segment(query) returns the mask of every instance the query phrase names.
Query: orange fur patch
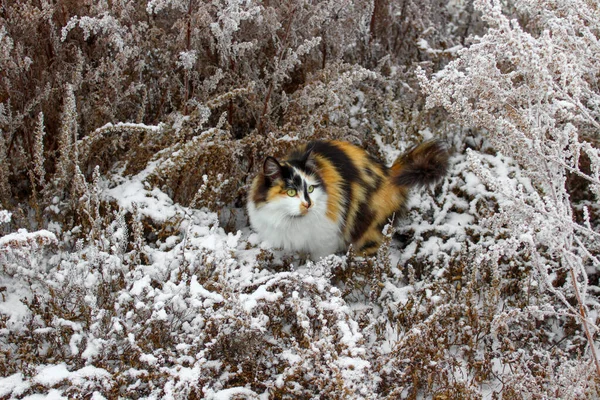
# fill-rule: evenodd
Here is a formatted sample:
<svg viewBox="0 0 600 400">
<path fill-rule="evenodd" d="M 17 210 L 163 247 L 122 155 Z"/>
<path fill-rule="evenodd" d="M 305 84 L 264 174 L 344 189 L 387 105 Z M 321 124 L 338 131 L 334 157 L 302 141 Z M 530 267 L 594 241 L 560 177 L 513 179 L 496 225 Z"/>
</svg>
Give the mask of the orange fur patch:
<svg viewBox="0 0 600 400">
<path fill-rule="evenodd" d="M 378 224 L 385 223 L 385 220 L 395 212 L 400 209 L 406 198 L 406 191 L 394 186 L 389 182 L 385 182 L 377 192 L 373 196 L 371 200 L 371 207 L 375 212 L 375 217 L 374 219 Z"/>
<path fill-rule="evenodd" d="M 274 185 L 268 190 L 267 195 L 267 201 L 270 201 L 278 197 L 285 195 L 287 196 L 286 190 L 284 186 L 280 183 Z"/>
<path fill-rule="evenodd" d="M 341 186 L 343 182 L 341 176 L 335 167 L 326 159 L 316 154 L 314 158 L 318 165 L 319 173 L 325 184 L 328 197 L 327 204 L 327 216 L 331 221 L 338 222 L 339 217 L 342 213 L 343 205 L 346 199 L 343 196 Z"/>
</svg>

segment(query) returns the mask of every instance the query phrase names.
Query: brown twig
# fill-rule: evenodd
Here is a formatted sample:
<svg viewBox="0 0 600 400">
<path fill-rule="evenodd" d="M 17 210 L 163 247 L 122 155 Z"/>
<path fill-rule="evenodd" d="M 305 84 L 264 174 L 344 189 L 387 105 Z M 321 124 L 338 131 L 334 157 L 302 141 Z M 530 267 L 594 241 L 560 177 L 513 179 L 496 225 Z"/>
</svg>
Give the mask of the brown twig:
<svg viewBox="0 0 600 400">
<path fill-rule="evenodd" d="M 230 133 L 230 134 L 234 140 L 236 137 L 234 127 L 234 119 L 233 117 L 234 113 L 234 109 L 233 98 L 229 100 L 228 109 L 228 115 L 227 115 Z M 233 77 L 234 75 L 235 77 L 235 72 L 236 66 L 235 62 L 232 57 L 230 60 L 230 69 Z"/>
<path fill-rule="evenodd" d="M 189 0 L 187 13 L 186 32 L 186 51 L 190 52 L 191 46 L 191 24 L 193 4 L 193 0 Z M 184 72 L 184 91 L 185 89 L 184 98 L 184 115 L 187 115 L 188 111 L 188 104 L 190 88 L 189 70 L 185 69 Z"/>
<path fill-rule="evenodd" d="M 380 12 L 381 6 L 381 0 L 375 0 L 373 4 L 373 8 L 370 21 L 369 27 L 370 37 L 370 41 L 371 41 L 375 40 L 376 36 L 376 28 L 377 16 Z"/>
<path fill-rule="evenodd" d="M 585 308 L 583 304 L 579 290 L 579 288 L 573 267 L 569 261 L 569 268 L 571 277 L 573 284 L 575 294 L 579 308 L 579 312 L 581 317 L 581 323 L 586 335 L 592 356 L 598 376 L 600 377 L 600 363 L 597 356 L 593 338 L 588 326 L 587 321 Z"/>
<path fill-rule="evenodd" d="M 265 99 L 262 112 L 260 116 L 257 129 L 260 134 L 264 134 L 264 119 L 267 113 L 270 99 L 273 89 L 275 79 L 272 78 L 269 85 Z M 291 12 L 286 29 L 279 55 L 278 62 L 278 66 L 280 65 L 284 55 L 284 52 L 287 47 L 287 43 L 295 13 L 298 8 L 294 7 Z"/>
</svg>

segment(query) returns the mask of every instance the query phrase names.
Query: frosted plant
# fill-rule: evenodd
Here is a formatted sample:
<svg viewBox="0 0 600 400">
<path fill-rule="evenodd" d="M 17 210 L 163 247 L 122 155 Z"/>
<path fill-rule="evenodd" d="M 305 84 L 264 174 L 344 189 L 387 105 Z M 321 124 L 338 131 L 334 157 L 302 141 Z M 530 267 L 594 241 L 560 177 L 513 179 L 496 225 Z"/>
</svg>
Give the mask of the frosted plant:
<svg viewBox="0 0 600 400">
<path fill-rule="evenodd" d="M 9 164 L 7 158 L 7 150 L 3 132 L 0 129 L 0 200 L 2 203 L 7 202 L 10 197 L 9 170 Z M 0 114 L 1 116 L 2 109 L 0 109 Z M 8 207 L 8 204 L 4 205 Z"/>
<path fill-rule="evenodd" d="M 311 82 L 288 99 L 288 108 L 300 108 L 306 119 L 303 124 L 305 133 L 310 134 L 314 128 L 321 125 L 323 119 L 344 126 L 349 119 L 348 110 L 361 94 L 356 92 L 360 84 L 367 84 L 371 81 L 376 81 L 382 77 L 373 71 L 358 65 L 353 65 L 332 63 L 325 69 L 323 79 Z"/>
<path fill-rule="evenodd" d="M 34 150 L 33 157 L 33 171 L 37 180 L 37 184 L 43 187 L 45 182 L 44 153 L 44 138 L 45 134 L 44 125 L 44 116 L 41 111 L 38 115 L 38 119 L 36 127 L 35 136 Z"/>
<path fill-rule="evenodd" d="M 580 293 L 590 333 L 595 335 L 593 300 L 598 252 L 598 207 L 589 194 L 598 188 L 598 153 L 592 142 L 598 131 L 598 17 L 593 2 L 519 1 L 518 11 L 527 28 L 505 18 L 492 4 L 476 3 L 490 21 L 489 35 L 474 41 L 465 37 L 482 30 L 469 2 L 361 0 L 287 1 L 213 0 L 77 1 L 26 0 L 3 3 L 0 21 L 0 192 L 3 206 L 14 213 L 0 212 L 2 233 L 33 223 L 37 182 L 46 180 L 39 200 L 40 219 L 55 236 L 18 231 L 0 238 L 0 269 L 12 265 L 0 279 L 0 363 L 0 391 L 5 396 L 111 397 L 178 398 L 284 397 L 305 398 L 482 397 L 499 363 L 516 373 L 498 378 L 514 384 L 514 397 L 531 397 L 575 382 L 577 390 L 553 392 L 578 397 L 587 375 L 580 372 L 587 364 L 567 355 L 565 349 L 584 349 L 580 335 L 572 335 L 552 350 L 564 354 L 544 364 L 551 352 L 536 343 L 521 348 L 517 335 L 544 336 L 547 325 L 557 321 L 579 328 L 566 315 L 580 315 L 575 296 Z M 488 140 L 509 157 L 476 154 L 461 155 L 449 180 L 431 196 L 419 195 L 404 236 L 415 239 L 402 251 L 395 240 L 374 259 L 358 261 L 350 254 L 303 267 L 245 240 L 248 233 L 228 234 L 218 225 L 230 217 L 246 195 L 248 179 L 268 153 L 284 153 L 296 140 L 330 138 L 358 139 L 387 156 L 418 137 L 436 134 L 439 124 L 424 133 L 414 127 L 427 125 L 440 114 L 422 112 L 422 97 L 414 85 L 414 64 L 432 70 L 461 53 L 459 61 L 424 84 L 432 105 L 441 102 L 465 125 L 487 128 Z M 577 201 L 565 188 L 572 176 L 585 179 L 585 201 Z M 527 260 L 524 275 L 504 276 L 504 259 Z M 518 350 L 512 353 L 499 339 L 505 324 L 512 331 L 501 339 Z M 233 216 L 226 229 L 247 228 Z M 12 305 L 27 321 L 11 321 Z M 512 282 L 520 292 L 507 295 L 502 291 Z M 531 293 L 529 307 L 512 307 Z M 525 168 L 529 178 L 522 177 L 517 162 Z M 482 268 L 469 264 L 478 256 Z"/>
<path fill-rule="evenodd" d="M 211 31 L 216 41 L 220 57 L 222 61 L 222 65 L 227 65 L 231 59 L 237 59 L 237 50 L 253 44 L 249 43 L 239 42 L 234 39 L 235 33 L 239 31 L 242 22 L 259 18 L 262 6 L 250 6 L 251 2 L 246 2 L 239 0 L 219 0 L 214 3 L 219 6 L 217 13 L 217 21 L 210 24 Z"/>
<path fill-rule="evenodd" d="M 6 210 L 0 210 L 0 224 L 5 224 L 10 222 L 11 221 L 12 213 Z"/>
<path fill-rule="evenodd" d="M 110 225 L 107 230 L 108 237 L 111 243 L 111 251 L 113 254 L 117 254 L 121 255 L 126 253 L 129 234 L 129 230 L 126 223 L 124 213 L 121 211 L 113 211 L 114 221 Z"/>
<path fill-rule="evenodd" d="M 510 228 L 514 240 L 504 242 L 504 247 L 496 249 L 484 257 L 498 258 L 516 252 L 522 245 L 532 253 L 535 272 L 544 288 L 554 294 L 565 311 L 581 323 L 590 345 L 591 356 L 600 375 L 600 364 L 597 359 L 593 337 L 598 328 L 589 317 L 588 284 L 587 268 L 600 268 L 598 256 L 600 233 L 589 224 L 589 211 L 584 208 L 584 222 L 578 224 L 567 179 L 573 175 L 586 180 L 590 192 L 600 199 L 600 153 L 586 137 L 593 138 L 599 126 L 600 110 L 597 78 L 600 73 L 600 64 L 591 61 L 598 52 L 598 34 L 600 26 L 600 10 L 583 1 L 563 2 L 548 1 L 540 2 L 519 1 L 515 3 L 517 11 L 531 17 L 530 26 L 526 29 L 506 16 L 497 2 L 483 0 L 474 2 L 491 28 L 470 47 L 460 52 L 459 58 L 428 80 L 422 70 L 420 76 L 430 107 L 442 106 L 457 120 L 465 125 L 484 129 L 490 142 L 502 153 L 514 157 L 531 180 L 533 186 L 511 189 L 483 168 L 473 152 L 470 156 L 472 167 L 487 185 L 503 194 L 511 201 L 503 205 L 499 213 L 487 221 L 493 226 Z M 568 273 L 567 285 L 556 285 L 556 274 L 560 270 Z M 584 170 L 581 162 L 584 155 L 589 160 L 589 171 Z M 574 297 L 577 307 L 569 303 Z"/>
<path fill-rule="evenodd" d="M 193 69 L 195 64 L 197 60 L 197 53 L 194 49 L 190 51 L 182 52 L 179 55 L 179 59 L 177 63 L 180 66 L 185 70 L 189 70 Z"/>
<path fill-rule="evenodd" d="M 203 87 L 204 91 L 208 94 L 214 91 L 219 83 L 224 77 L 225 76 L 223 70 L 220 68 L 218 68 L 215 73 L 211 76 L 207 77 L 203 83 Z"/>
<path fill-rule="evenodd" d="M 61 128 L 58 138 L 59 154 L 57 162 L 57 177 L 59 187 L 63 188 L 71 181 L 74 163 L 75 165 L 76 155 L 74 143 L 77 141 L 77 114 L 76 103 L 73 86 L 68 84 L 65 89 L 65 96 L 63 106 L 63 111 L 61 117 Z"/>
<path fill-rule="evenodd" d="M 55 234 L 46 230 L 41 230 L 33 232 L 29 232 L 25 229 L 19 229 L 19 230 L 0 237 L 0 273 L 11 275 L 19 275 L 23 277 L 28 277 L 32 279 L 39 279 L 39 274 L 43 272 L 46 261 L 42 256 L 42 252 L 44 247 L 57 244 L 58 240 Z M 3 221 L 9 221 L 11 216 L 3 210 L 0 210 L 0 225 Z"/>
<path fill-rule="evenodd" d="M 147 2 L 146 11 L 150 14 L 155 14 L 160 12 L 167 8 L 171 8 L 176 10 L 183 11 L 187 8 L 186 0 L 150 0 Z"/>
<path fill-rule="evenodd" d="M 123 51 L 125 47 L 125 41 L 123 37 L 125 30 L 121 25 L 117 19 L 107 13 L 97 17 L 84 16 L 80 17 L 76 16 L 72 17 L 62 29 L 61 38 L 63 42 L 66 40 L 67 36 L 76 26 L 83 30 L 83 36 L 84 40 L 88 40 L 93 35 L 103 34 L 108 36 L 110 41 L 119 51 Z"/>
<path fill-rule="evenodd" d="M 87 236 L 88 239 L 93 245 L 101 239 L 102 231 L 102 224 L 103 220 L 100 212 L 101 202 L 100 196 L 102 191 L 101 186 L 101 179 L 98 165 L 95 167 L 92 176 L 92 182 L 87 183 L 85 177 L 77 164 L 74 168 L 74 175 L 72 180 L 71 193 L 72 198 L 77 202 L 75 209 L 80 216 L 83 224 L 89 230 Z M 125 237 L 128 234 L 124 232 Z"/>
<path fill-rule="evenodd" d="M 299 46 L 295 50 L 289 49 L 283 53 L 287 55 L 279 60 L 276 60 L 274 72 L 272 78 L 275 82 L 280 82 L 289 77 L 289 73 L 297 66 L 301 64 L 300 56 L 301 57 L 309 53 L 321 43 L 321 37 L 318 36 L 311 39 L 307 39 Z"/>
</svg>

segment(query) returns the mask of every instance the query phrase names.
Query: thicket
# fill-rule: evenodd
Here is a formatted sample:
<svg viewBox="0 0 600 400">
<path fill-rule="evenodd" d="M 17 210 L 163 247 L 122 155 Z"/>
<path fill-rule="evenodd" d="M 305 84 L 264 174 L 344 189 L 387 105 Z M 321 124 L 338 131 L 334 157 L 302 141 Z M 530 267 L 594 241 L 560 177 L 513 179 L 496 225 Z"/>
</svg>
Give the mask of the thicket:
<svg viewBox="0 0 600 400">
<path fill-rule="evenodd" d="M 68 397 L 229 398 L 314 398 L 593 398 L 599 395 L 600 365 L 597 358 L 600 220 L 600 85 L 600 8 L 594 0 L 544 1 L 288 1 L 194 0 L 104 1 L 30 0 L 0 3 L 0 302 L 22 305 L 17 311 L 0 306 L 0 398 L 58 391 Z M 387 231 L 388 241 L 376 257 L 364 259 L 350 252 L 315 263 L 259 247 L 249 235 L 243 208 L 249 182 L 266 155 L 280 155 L 300 141 L 333 137 L 358 143 L 389 163 L 402 150 L 433 135 L 447 141 L 454 157 L 448 179 L 431 191 L 416 193 L 399 226 Z"/>
</svg>

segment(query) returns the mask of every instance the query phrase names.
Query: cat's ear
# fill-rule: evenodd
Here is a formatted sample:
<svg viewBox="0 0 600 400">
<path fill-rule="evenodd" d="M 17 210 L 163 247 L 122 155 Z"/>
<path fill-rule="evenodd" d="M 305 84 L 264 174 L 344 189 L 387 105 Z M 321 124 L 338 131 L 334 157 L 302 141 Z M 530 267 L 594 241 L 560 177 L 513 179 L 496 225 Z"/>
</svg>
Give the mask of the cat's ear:
<svg viewBox="0 0 600 400">
<path fill-rule="evenodd" d="M 306 168 L 311 169 L 316 169 L 316 162 L 314 157 L 313 154 L 314 145 L 310 145 L 307 149 L 303 157 L 302 162 Z"/>
<path fill-rule="evenodd" d="M 263 166 L 263 171 L 265 176 L 271 180 L 275 180 L 282 177 L 282 170 L 281 166 L 277 160 L 273 157 L 270 156 L 265 159 Z"/>
</svg>

